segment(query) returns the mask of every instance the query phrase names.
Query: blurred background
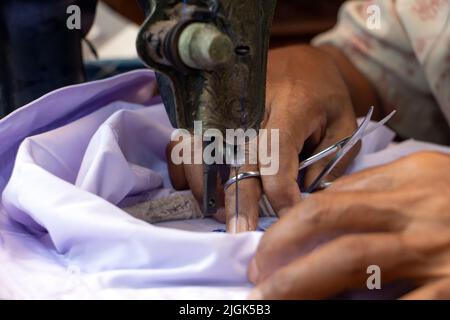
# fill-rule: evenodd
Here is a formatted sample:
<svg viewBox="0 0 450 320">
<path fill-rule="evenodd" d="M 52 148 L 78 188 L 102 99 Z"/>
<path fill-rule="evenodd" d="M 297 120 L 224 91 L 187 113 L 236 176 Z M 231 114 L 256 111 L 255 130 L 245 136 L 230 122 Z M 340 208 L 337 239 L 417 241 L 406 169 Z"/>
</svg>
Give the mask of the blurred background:
<svg viewBox="0 0 450 320">
<path fill-rule="evenodd" d="M 316 35 L 333 27 L 336 22 L 338 9 L 345 0 L 278 0 L 277 10 L 273 24 L 271 46 L 275 47 L 292 43 L 307 42 Z M 94 25 L 88 35 L 88 39 L 98 48 L 99 58 L 104 59 L 137 57 L 133 46 L 139 26 L 145 18 L 137 5 L 129 5 L 134 1 L 126 0 L 104 0 L 99 4 Z M 85 46 L 85 56 L 89 61 L 93 56 Z"/>
<path fill-rule="evenodd" d="M 0 118 L 43 95 L 58 88 L 87 81 L 98 80 L 128 71 L 144 67 L 137 57 L 135 42 L 140 24 L 144 21 L 144 16 L 135 0 L 0 0 Z M 316 35 L 332 27 L 336 22 L 338 9 L 344 0 L 279 0 L 272 31 L 271 46 L 276 47 L 296 43 L 307 42 Z M 67 14 L 67 7 L 73 4 L 80 6 L 82 14 L 82 30 L 68 30 L 66 26 Z"/>
</svg>

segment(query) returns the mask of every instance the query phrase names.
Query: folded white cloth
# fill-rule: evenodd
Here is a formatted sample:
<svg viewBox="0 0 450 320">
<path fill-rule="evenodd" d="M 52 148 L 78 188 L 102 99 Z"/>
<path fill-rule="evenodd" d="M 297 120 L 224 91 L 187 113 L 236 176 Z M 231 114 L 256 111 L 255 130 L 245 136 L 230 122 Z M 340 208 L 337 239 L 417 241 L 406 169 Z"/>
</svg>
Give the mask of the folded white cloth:
<svg viewBox="0 0 450 320">
<path fill-rule="evenodd" d="M 261 236 L 258 232 L 235 235 L 177 230 L 182 228 L 184 221 L 155 226 L 134 218 L 119 208 L 118 204 L 143 193 L 156 199 L 173 194 L 166 168 L 165 148 L 172 130 L 162 105 L 148 98 L 147 89 L 155 80 L 150 71 L 137 71 L 103 81 L 65 88 L 52 93 L 17 111 L 0 122 L 0 191 L 2 195 L 0 206 L 0 298 L 72 298 L 76 299 L 99 298 L 127 298 L 131 299 L 150 298 L 222 299 L 244 298 L 251 287 L 247 279 L 247 264 L 255 251 Z M 391 149 L 396 155 L 391 157 L 381 151 L 391 142 L 392 134 L 387 128 L 364 139 L 364 152 L 355 163 L 354 170 L 382 162 L 386 158 L 394 159 L 413 150 L 438 147 L 427 145 L 407 146 L 405 150 Z M 189 221 L 189 230 L 212 231 L 218 224 L 209 220 Z"/>
</svg>

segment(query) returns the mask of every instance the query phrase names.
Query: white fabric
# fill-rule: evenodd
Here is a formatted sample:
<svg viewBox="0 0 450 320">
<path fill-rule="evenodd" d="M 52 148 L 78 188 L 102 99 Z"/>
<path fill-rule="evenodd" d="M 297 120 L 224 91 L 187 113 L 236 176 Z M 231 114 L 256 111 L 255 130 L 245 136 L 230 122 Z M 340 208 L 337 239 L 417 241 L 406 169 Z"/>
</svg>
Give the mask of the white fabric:
<svg viewBox="0 0 450 320">
<path fill-rule="evenodd" d="M 197 299 L 223 299 L 244 298 L 251 287 L 247 279 L 247 264 L 254 253 L 261 237 L 258 232 L 235 235 L 208 232 L 221 225 L 209 220 L 167 223 L 160 226 L 153 226 L 133 218 L 116 206 L 126 198 L 144 192 L 153 192 L 153 197 L 166 196 L 172 192 L 166 170 L 164 151 L 171 129 L 163 107 L 159 104 L 148 106 L 126 102 L 98 103 L 96 108 L 75 119 L 68 119 L 68 115 L 92 102 L 88 94 L 78 100 L 67 99 L 53 110 L 50 123 L 46 109 L 62 92 L 65 99 L 79 90 L 98 96 L 108 88 L 123 92 L 123 98 L 135 96 L 154 81 L 152 74 L 146 71 L 139 71 L 104 81 L 63 89 L 33 103 L 0 122 L 0 141 L 7 141 L 9 146 L 21 145 L 18 149 L 3 147 L 0 156 L 6 168 L 14 168 L 12 173 L 5 169 L 0 175 L 7 184 L 3 191 L 0 207 L 0 299 L 17 299 L 91 299 L 167 299 L 174 298 Z M 411 152 L 412 146 L 402 149 L 402 145 L 383 151 L 392 139 L 392 132 L 384 129 L 367 137 L 364 143 L 364 151 L 354 166 L 359 170 L 381 162 L 390 156 L 391 160 Z M 439 147 L 410 143 L 417 149 L 435 149 Z M 142 86 L 128 86 L 139 81 Z M 26 121 L 31 114 L 34 121 Z M 27 127 L 19 127 L 26 122 Z"/>
</svg>

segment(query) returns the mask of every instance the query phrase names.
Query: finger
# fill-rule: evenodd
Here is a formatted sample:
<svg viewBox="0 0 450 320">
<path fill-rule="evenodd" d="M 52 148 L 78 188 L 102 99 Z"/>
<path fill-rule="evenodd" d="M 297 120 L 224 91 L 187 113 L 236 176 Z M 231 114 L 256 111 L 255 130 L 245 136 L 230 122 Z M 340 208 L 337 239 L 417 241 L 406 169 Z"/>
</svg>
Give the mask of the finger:
<svg viewBox="0 0 450 320">
<path fill-rule="evenodd" d="M 203 170 L 203 150 L 202 137 L 197 135 L 180 134 L 180 135 L 176 141 L 171 141 L 166 149 L 166 154 L 168 165 L 169 174 L 172 184 L 176 190 L 183 190 L 189 188 L 191 188 L 195 196 L 201 190 L 203 181 L 203 175 L 198 173 Z"/>
<path fill-rule="evenodd" d="M 250 295 L 249 299 L 318 299 L 330 297 L 346 290 L 366 287 L 369 276 L 367 267 L 375 265 L 381 268 L 381 281 L 391 281 L 395 276 L 395 270 L 408 270 L 410 265 L 414 264 L 416 258 L 406 251 L 400 237 L 396 234 L 366 234 L 364 235 L 355 235 L 342 237 L 327 244 L 308 255 L 300 258 L 278 271 L 256 288 Z"/>
<path fill-rule="evenodd" d="M 236 184 L 229 187 L 225 193 L 225 207 L 227 218 L 227 231 L 231 233 L 237 233 L 257 230 L 259 217 L 259 203 L 262 193 L 262 189 L 260 179 L 254 178 L 243 180 L 238 182 L 238 202 L 236 202 Z M 240 171 L 241 172 L 258 171 L 258 166 L 243 166 Z M 231 177 L 235 177 L 235 172 L 231 168 Z"/>
<path fill-rule="evenodd" d="M 327 130 L 325 137 L 317 147 L 313 154 L 315 154 L 323 150 L 349 136 L 356 130 L 357 126 L 356 122 L 353 117 L 347 117 L 330 124 Z M 348 167 L 359 152 L 360 148 L 360 143 L 359 143 L 349 151 L 339 162 L 331 172 L 325 179 L 330 182 L 335 180 L 344 174 Z M 334 155 L 332 155 L 319 161 L 307 169 L 305 176 L 305 186 L 310 186 L 323 171 L 332 159 L 333 159 Z"/>
<path fill-rule="evenodd" d="M 264 125 L 269 138 L 267 148 L 272 157 L 276 157 L 278 161 L 278 167 L 276 172 L 269 175 L 263 175 L 262 179 L 264 192 L 276 213 L 280 214 L 287 209 L 301 201 L 301 193 L 297 182 L 299 165 L 299 155 L 303 149 L 305 141 L 308 137 L 315 138 L 319 141 L 325 131 L 326 125 L 326 118 L 324 115 L 323 108 L 318 107 L 313 107 L 314 99 L 312 99 L 294 84 L 290 83 L 276 86 L 269 85 L 268 90 L 276 91 L 277 95 L 269 94 L 267 103 L 270 107 L 270 113 L 266 118 Z M 263 161 L 259 158 L 261 173 L 265 167 Z M 288 112 L 289 108 L 295 108 L 295 116 Z M 304 104 L 311 104 L 311 106 L 303 107 L 299 104 L 300 100 Z M 276 97 L 276 101 L 272 100 Z"/>
<path fill-rule="evenodd" d="M 298 156 L 299 152 L 297 146 L 298 142 L 293 140 L 291 136 L 283 132 L 279 132 L 279 142 L 278 159 L 274 160 L 279 162 L 277 172 L 266 175 L 263 170 L 266 164 L 260 163 L 262 175 L 262 182 L 264 191 L 273 208 L 277 214 L 281 214 L 287 209 L 301 201 L 301 192 L 297 181 L 299 164 Z M 276 152 L 269 147 L 272 158 Z M 274 136 L 269 134 L 269 142 Z"/>
<path fill-rule="evenodd" d="M 401 212 L 402 206 L 408 205 L 408 201 L 404 195 L 379 193 L 355 193 L 330 194 L 322 193 L 311 196 L 292 209 L 268 230 L 261 241 L 249 271 L 249 278 L 255 283 L 262 281 L 280 267 L 288 263 L 299 256 L 305 254 L 322 243 L 345 233 L 402 231 L 407 225 L 409 221 Z"/>
<path fill-rule="evenodd" d="M 450 278 L 443 278 L 445 279 L 438 280 L 424 286 L 414 291 L 409 293 L 401 298 L 403 300 L 450 300 Z"/>
<path fill-rule="evenodd" d="M 195 154 L 196 153 L 201 155 L 201 157 L 196 157 L 202 160 L 203 151 L 202 146 L 201 137 L 197 136 L 191 136 L 188 138 L 184 138 L 180 141 L 171 141 L 167 147 L 166 152 L 169 176 L 172 184 L 175 190 L 183 190 L 190 189 L 197 201 L 201 204 L 203 203 L 203 192 L 204 176 L 203 172 L 204 168 L 202 163 L 196 164 L 194 160 L 196 159 Z M 217 179 L 216 190 L 218 205 L 219 209 L 224 207 L 224 194 L 220 174 L 218 174 Z M 175 164 L 173 160 L 174 157 L 179 157 L 183 159 L 183 163 L 179 164 Z M 184 152 L 190 152 L 190 156 L 186 156 Z M 217 217 L 221 219 L 221 214 L 218 213 Z"/>
<path fill-rule="evenodd" d="M 367 169 L 357 173 L 340 178 L 333 183 L 325 192 L 348 192 L 355 191 L 378 192 L 392 190 L 395 186 L 395 182 L 393 178 L 392 172 L 393 174 L 392 166 L 388 165 L 389 166 L 378 167 Z"/>
<path fill-rule="evenodd" d="M 429 166 L 428 157 L 436 157 L 436 154 L 424 153 L 420 153 L 405 157 L 391 163 L 384 165 L 364 170 L 358 173 L 341 178 L 334 182 L 333 185 L 326 191 L 356 191 L 363 190 L 376 192 L 379 191 L 386 191 L 396 189 L 403 187 L 408 187 L 417 184 L 417 172 L 424 172 Z M 440 178 L 434 175 L 427 174 L 422 176 L 420 181 L 423 185 L 427 185 L 427 178 L 431 184 Z"/>
<path fill-rule="evenodd" d="M 176 141 L 172 141 L 167 145 L 166 152 L 166 156 L 169 176 L 172 184 L 175 190 L 185 190 L 189 188 L 188 179 L 187 181 L 184 168 L 184 164 L 174 164 L 171 156 L 174 149 L 178 144 L 183 142 Z"/>
</svg>

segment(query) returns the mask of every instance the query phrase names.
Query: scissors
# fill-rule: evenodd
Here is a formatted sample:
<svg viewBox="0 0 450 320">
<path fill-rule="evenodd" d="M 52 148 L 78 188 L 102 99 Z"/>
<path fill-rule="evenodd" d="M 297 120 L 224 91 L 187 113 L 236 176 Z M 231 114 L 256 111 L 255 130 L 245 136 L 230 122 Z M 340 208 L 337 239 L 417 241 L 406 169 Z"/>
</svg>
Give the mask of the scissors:
<svg viewBox="0 0 450 320">
<path fill-rule="evenodd" d="M 311 157 L 301 163 L 299 170 L 300 171 L 308 167 L 326 157 L 334 153 L 337 153 L 332 160 L 327 164 L 323 170 L 307 190 L 307 193 L 312 193 L 320 189 L 326 188 L 332 184 L 325 182 L 325 179 L 337 165 L 359 141 L 379 128 L 384 125 L 395 115 L 396 111 L 394 111 L 371 128 L 368 129 L 374 110 L 373 105 L 366 116 L 361 123 L 358 128 L 353 134 Z"/>
<path fill-rule="evenodd" d="M 310 187 L 307 188 L 307 193 L 311 193 L 330 186 L 332 184 L 324 181 L 326 178 L 336 166 L 360 140 L 377 130 L 391 120 L 394 115 L 395 115 L 396 111 L 391 112 L 389 115 L 374 125 L 370 128 L 368 128 L 374 111 L 374 107 L 371 107 L 368 113 L 354 133 L 350 136 L 343 139 L 320 152 L 301 162 L 299 169 L 300 172 L 321 160 L 333 154 L 336 154 L 331 161 L 326 165 L 324 169 L 315 180 Z M 257 178 L 261 177 L 261 172 L 253 171 L 251 172 L 244 172 L 228 180 L 224 186 L 225 190 L 238 181 L 244 180 L 250 178 Z"/>
</svg>

